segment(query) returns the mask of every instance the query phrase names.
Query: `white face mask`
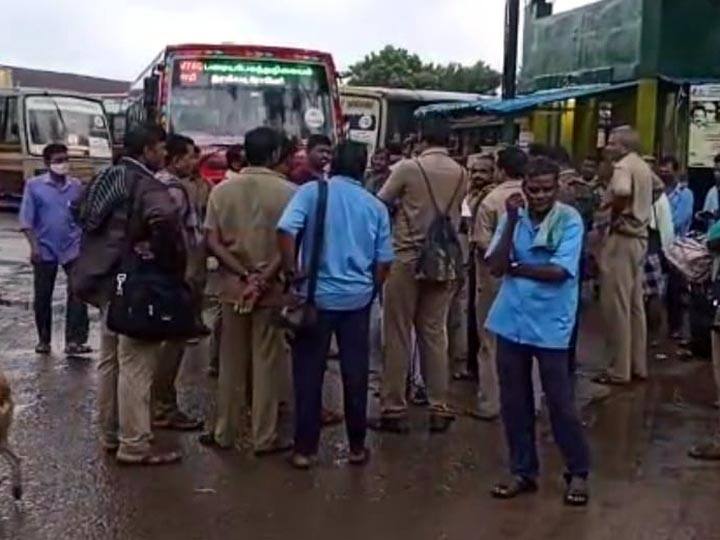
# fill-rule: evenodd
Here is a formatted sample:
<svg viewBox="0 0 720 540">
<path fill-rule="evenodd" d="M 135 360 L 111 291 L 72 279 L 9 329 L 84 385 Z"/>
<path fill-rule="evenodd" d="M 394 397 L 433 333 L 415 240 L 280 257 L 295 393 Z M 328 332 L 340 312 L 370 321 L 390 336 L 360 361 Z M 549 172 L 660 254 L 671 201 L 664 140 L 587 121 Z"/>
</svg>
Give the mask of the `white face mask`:
<svg viewBox="0 0 720 540">
<path fill-rule="evenodd" d="M 70 165 L 67 161 L 63 163 L 56 163 L 50 164 L 50 170 L 55 174 L 59 176 L 65 176 L 69 173 L 70 169 Z"/>
</svg>

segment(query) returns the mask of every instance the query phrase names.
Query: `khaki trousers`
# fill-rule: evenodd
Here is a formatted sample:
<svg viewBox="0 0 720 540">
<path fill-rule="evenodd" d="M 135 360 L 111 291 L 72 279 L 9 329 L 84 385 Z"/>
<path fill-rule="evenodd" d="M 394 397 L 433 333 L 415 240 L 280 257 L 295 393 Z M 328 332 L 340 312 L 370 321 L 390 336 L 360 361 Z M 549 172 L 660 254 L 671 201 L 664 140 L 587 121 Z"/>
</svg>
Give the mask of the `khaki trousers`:
<svg viewBox="0 0 720 540">
<path fill-rule="evenodd" d="M 438 284 L 415 280 L 414 264 L 397 262 L 393 265 L 384 289 L 384 310 L 383 327 L 385 340 L 384 349 L 384 367 L 382 397 L 382 413 L 387 416 L 403 416 L 407 413 L 406 384 L 412 352 L 411 332 L 413 325 L 417 335 L 422 371 L 425 380 L 431 412 L 448 415 L 449 363 L 448 357 L 447 318 L 450 304 L 456 285 L 452 282 Z"/>
<path fill-rule="evenodd" d="M 152 386 L 153 414 L 155 419 L 166 418 L 178 412 L 177 394 L 175 385 L 185 351 L 186 345 L 186 340 L 171 340 L 162 342 L 159 348 L 158 360 Z"/>
<path fill-rule="evenodd" d="M 447 326 L 449 345 L 449 356 L 451 362 L 467 359 L 468 351 L 468 334 L 467 330 L 468 308 L 468 280 L 464 279 L 457 282 L 451 302 L 448 315 Z"/>
<path fill-rule="evenodd" d="M 222 332 L 221 336 L 217 407 L 214 431 L 215 440 L 220 446 L 229 447 L 235 444 L 242 430 L 242 408 L 251 401 L 252 440 L 255 451 L 271 448 L 276 441 L 279 399 L 281 378 L 278 371 L 287 368 L 287 350 L 283 331 L 273 324 L 273 311 L 267 308 L 258 308 L 250 313 L 238 314 L 232 304 L 222 303 Z"/>
<path fill-rule="evenodd" d="M 628 383 L 634 375 L 643 378 L 647 377 L 647 327 L 643 295 L 644 264 L 647 248 L 647 240 L 612 234 L 607 239 L 602 251 L 600 264 L 601 276 L 601 307 L 606 327 L 607 345 L 609 356 L 609 376 Z"/>
<path fill-rule="evenodd" d="M 500 414 L 500 407 L 499 384 L 496 359 L 496 336 L 484 327 L 490 310 L 499 290 L 501 281 L 491 275 L 489 267 L 484 260 L 477 260 L 476 265 L 476 281 L 477 285 L 476 300 L 476 310 L 477 330 L 479 338 L 478 361 L 478 413 L 493 416 Z"/>
<path fill-rule="evenodd" d="M 152 437 L 150 403 L 152 381 L 160 346 L 159 342 L 147 342 L 137 340 L 111 332 L 103 322 L 100 347 L 98 397 L 99 418 L 101 426 L 103 443 L 108 446 L 113 446 L 119 443 L 119 453 L 127 455 L 144 455 L 150 451 L 150 442 Z"/>
</svg>

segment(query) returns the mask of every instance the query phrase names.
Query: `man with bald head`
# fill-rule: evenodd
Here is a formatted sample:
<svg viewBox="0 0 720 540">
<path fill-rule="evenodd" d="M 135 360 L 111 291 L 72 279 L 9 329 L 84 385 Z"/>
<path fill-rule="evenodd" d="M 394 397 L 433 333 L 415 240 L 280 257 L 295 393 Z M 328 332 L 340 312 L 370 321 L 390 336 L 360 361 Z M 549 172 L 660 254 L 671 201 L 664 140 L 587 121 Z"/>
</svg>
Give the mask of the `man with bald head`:
<svg viewBox="0 0 720 540">
<path fill-rule="evenodd" d="M 598 378 L 597 382 L 608 384 L 628 384 L 634 377 L 641 380 L 647 379 L 647 331 L 643 297 L 643 266 L 648 244 L 648 228 L 652 212 L 653 196 L 653 172 L 638 154 L 639 144 L 638 133 L 629 127 L 619 127 L 612 132 L 606 150 L 614 162 L 614 172 L 608 187 L 605 205 L 610 209 L 611 219 L 609 235 L 603 248 L 600 260 L 601 280 L 601 304 L 606 326 L 607 349 L 609 354 L 609 368 L 606 374 Z"/>
</svg>

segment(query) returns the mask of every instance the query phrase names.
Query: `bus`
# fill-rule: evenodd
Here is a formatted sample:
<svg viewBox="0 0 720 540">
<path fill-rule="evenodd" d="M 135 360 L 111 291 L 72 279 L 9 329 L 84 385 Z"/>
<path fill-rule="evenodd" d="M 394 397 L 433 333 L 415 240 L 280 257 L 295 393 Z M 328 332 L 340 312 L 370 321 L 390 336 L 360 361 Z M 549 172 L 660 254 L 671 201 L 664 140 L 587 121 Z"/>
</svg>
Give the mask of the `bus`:
<svg viewBox="0 0 720 540">
<path fill-rule="evenodd" d="M 402 143 L 407 136 L 416 132 L 415 110 L 422 106 L 435 103 L 450 102 L 476 101 L 485 97 L 479 94 L 377 87 L 364 87 L 342 86 L 340 92 L 346 132 L 349 139 L 366 144 L 370 156 L 378 149 L 383 148 L 390 143 Z"/>
<path fill-rule="evenodd" d="M 168 46 L 161 52 L 131 86 L 127 116 L 127 129 L 147 120 L 157 122 L 170 133 L 178 133 L 191 137 L 202 150 L 201 174 L 207 181 L 216 182 L 223 178 L 226 167 L 224 153 L 227 146 L 243 143 L 245 132 L 259 126 L 267 126 L 283 132 L 300 143 L 313 134 L 325 134 L 335 141 L 340 136 L 341 114 L 335 66 L 331 54 L 301 49 L 229 44 L 188 44 Z"/>
<path fill-rule="evenodd" d="M 13 209 L 18 207 L 23 192 L 25 180 L 47 171 L 41 155 L 44 148 L 49 143 L 63 143 L 68 147 L 71 170 L 70 174 L 88 182 L 99 170 L 111 164 L 112 152 L 112 140 L 107 117 L 101 101 L 82 94 L 44 89 L 9 87 L 0 89 L 0 207 Z"/>
</svg>

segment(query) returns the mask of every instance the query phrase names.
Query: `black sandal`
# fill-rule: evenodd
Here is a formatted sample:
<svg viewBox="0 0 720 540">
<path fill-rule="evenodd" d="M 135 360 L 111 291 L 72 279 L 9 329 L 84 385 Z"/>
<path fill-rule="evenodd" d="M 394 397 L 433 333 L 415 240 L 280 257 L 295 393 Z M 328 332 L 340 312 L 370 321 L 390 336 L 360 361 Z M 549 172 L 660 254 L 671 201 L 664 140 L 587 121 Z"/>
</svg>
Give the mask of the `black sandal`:
<svg viewBox="0 0 720 540">
<path fill-rule="evenodd" d="M 537 492 L 538 486 L 535 480 L 519 476 L 515 476 L 510 482 L 504 483 L 497 483 L 493 488 L 491 492 L 492 497 L 499 499 L 511 499 L 523 494 L 528 494 Z"/>
<path fill-rule="evenodd" d="M 568 481 L 563 500 L 565 505 L 569 506 L 582 507 L 587 506 L 589 499 L 589 493 L 586 479 L 579 477 L 573 477 Z"/>
</svg>

